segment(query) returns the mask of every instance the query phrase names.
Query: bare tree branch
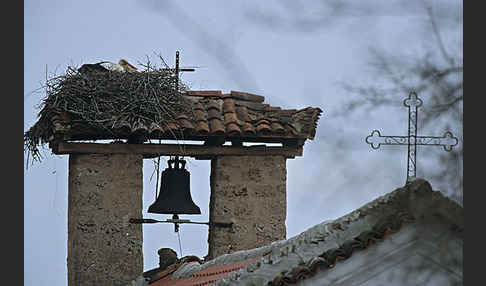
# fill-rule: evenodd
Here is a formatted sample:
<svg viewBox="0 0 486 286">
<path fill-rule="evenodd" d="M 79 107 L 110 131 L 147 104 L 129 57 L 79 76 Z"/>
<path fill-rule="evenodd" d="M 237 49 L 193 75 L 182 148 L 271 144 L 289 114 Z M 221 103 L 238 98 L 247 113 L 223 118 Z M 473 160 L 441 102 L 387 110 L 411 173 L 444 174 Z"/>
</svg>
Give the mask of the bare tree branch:
<svg viewBox="0 0 486 286">
<path fill-rule="evenodd" d="M 449 56 L 449 55 L 446 50 L 436 22 L 433 14 L 432 7 L 431 7 L 425 3 L 425 0 L 424 2 L 429 18 L 434 34 L 436 37 L 437 42 L 441 52 L 444 58 L 448 61 L 451 66 L 455 66 L 455 62 L 453 58 Z"/>
</svg>

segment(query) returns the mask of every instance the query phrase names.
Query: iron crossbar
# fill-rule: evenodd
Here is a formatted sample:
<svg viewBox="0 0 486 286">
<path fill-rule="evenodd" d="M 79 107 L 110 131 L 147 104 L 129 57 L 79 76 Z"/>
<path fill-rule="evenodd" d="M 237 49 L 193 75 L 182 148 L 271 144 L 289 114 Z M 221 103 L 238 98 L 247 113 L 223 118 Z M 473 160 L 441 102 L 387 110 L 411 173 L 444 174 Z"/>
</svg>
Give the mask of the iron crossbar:
<svg viewBox="0 0 486 286">
<path fill-rule="evenodd" d="M 194 224 L 203 224 L 211 226 L 222 227 L 232 227 L 233 223 L 231 222 L 196 222 L 185 219 L 172 218 L 172 219 L 161 220 L 142 218 L 130 218 L 129 221 L 131 223 L 138 224 L 142 224 L 149 223 L 149 224 L 156 223 L 173 223 L 175 227 L 175 232 L 178 232 L 179 226 L 179 224 L 185 224 L 183 223 Z"/>
</svg>

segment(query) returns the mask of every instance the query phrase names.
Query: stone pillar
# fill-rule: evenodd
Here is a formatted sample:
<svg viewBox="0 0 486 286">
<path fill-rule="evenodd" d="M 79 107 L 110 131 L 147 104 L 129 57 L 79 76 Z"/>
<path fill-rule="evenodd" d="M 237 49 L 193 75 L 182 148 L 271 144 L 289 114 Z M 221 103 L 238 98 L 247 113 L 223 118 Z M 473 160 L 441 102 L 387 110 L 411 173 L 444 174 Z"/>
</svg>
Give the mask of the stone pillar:
<svg viewBox="0 0 486 286">
<path fill-rule="evenodd" d="M 240 250 L 251 249 L 269 244 L 274 241 L 286 239 L 286 228 L 285 224 L 286 214 L 286 158 L 282 156 L 221 156 L 211 160 L 211 174 L 210 183 L 211 187 L 210 204 L 210 222 L 223 222 L 234 221 L 233 228 L 225 228 L 214 226 L 209 227 L 209 249 L 208 258 L 212 259 L 223 254 L 230 253 Z"/>
<path fill-rule="evenodd" d="M 129 218 L 142 218 L 142 156 L 131 154 L 115 154 L 109 155 L 88 154 L 84 155 L 70 155 L 69 160 L 68 230 L 68 256 L 67 261 L 69 286 L 108 285 L 121 285 L 125 286 L 143 272 L 142 239 L 142 224 L 129 224 Z"/>
</svg>

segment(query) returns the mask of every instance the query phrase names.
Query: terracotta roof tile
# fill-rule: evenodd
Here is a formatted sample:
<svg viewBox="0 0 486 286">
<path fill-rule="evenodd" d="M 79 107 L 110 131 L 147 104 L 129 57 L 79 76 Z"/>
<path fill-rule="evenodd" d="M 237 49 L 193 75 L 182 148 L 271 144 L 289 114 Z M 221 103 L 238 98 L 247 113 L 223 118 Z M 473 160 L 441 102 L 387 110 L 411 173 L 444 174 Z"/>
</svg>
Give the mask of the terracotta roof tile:
<svg viewBox="0 0 486 286">
<path fill-rule="evenodd" d="M 285 132 L 285 128 L 278 122 L 272 122 L 271 125 L 272 131 L 275 133 L 280 134 L 284 134 Z"/>
<path fill-rule="evenodd" d="M 163 277 L 168 277 L 170 278 L 172 273 L 173 273 L 182 265 L 180 264 L 173 264 L 164 269 L 165 270 L 155 269 L 148 272 L 154 272 L 149 275 L 151 280 L 149 281 L 155 281 L 165 278 Z"/>
<path fill-rule="evenodd" d="M 269 125 L 270 123 L 270 121 L 266 119 L 261 118 L 261 119 L 256 122 L 256 124 L 257 126 L 262 124 Z"/>
<path fill-rule="evenodd" d="M 194 128 L 193 124 L 191 123 L 186 115 L 181 115 L 177 118 L 179 126 L 184 130 L 193 130 Z"/>
<path fill-rule="evenodd" d="M 209 111 L 211 109 L 215 109 L 219 111 L 221 111 L 221 105 L 220 101 L 216 100 L 212 100 L 210 101 L 209 101 L 207 109 Z"/>
<path fill-rule="evenodd" d="M 253 125 L 247 122 L 245 122 L 242 127 L 242 130 L 245 135 L 255 135 L 256 133 L 255 129 L 254 129 Z"/>
<path fill-rule="evenodd" d="M 252 258 L 246 260 L 225 264 L 216 264 L 209 267 L 201 271 L 194 273 L 192 277 L 181 279 L 173 279 L 172 275 L 167 275 L 161 279 L 156 281 L 149 286 L 199 286 L 208 285 L 221 279 L 257 260 L 257 258 Z"/>
<path fill-rule="evenodd" d="M 235 105 L 238 106 L 244 106 L 248 108 L 249 109 L 257 111 L 264 111 L 265 109 L 264 105 L 260 103 L 254 102 L 236 101 L 235 100 Z"/>
<path fill-rule="evenodd" d="M 209 115 L 206 117 L 210 120 L 211 119 L 220 119 L 221 117 L 221 113 L 218 109 L 212 108 L 210 110 L 209 108 L 207 114 Z"/>
<path fill-rule="evenodd" d="M 198 101 L 194 103 L 193 109 L 196 110 L 204 110 L 204 106 L 201 104 L 202 103 Z"/>
<path fill-rule="evenodd" d="M 235 111 L 235 106 L 233 100 L 230 98 L 224 98 L 223 103 L 223 113 L 225 114 L 229 112 L 230 113 L 234 113 Z"/>
<path fill-rule="evenodd" d="M 237 124 L 235 123 L 228 123 L 230 124 L 226 124 L 226 133 L 230 135 L 230 136 L 234 136 L 239 135 L 241 134 L 241 130 Z"/>
<path fill-rule="evenodd" d="M 187 91 L 187 94 L 191 96 L 212 97 L 221 97 L 222 93 L 220 90 L 200 90 L 196 91 L 192 90 L 193 91 Z"/>
<path fill-rule="evenodd" d="M 278 115 L 283 116 L 290 116 L 296 113 L 298 111 L 295 109 L 291 109 L 289 110 L 278 110 L 277 113 Z"/>
<path fill-rule="evenodd" d="M 236 112 L 238 117 L 243 121 L 250 121 L 250 117 L 249 117 L 247 108 L 243 106 L 240 106 L 236 107 Z"/>
<path fill-rule="evenodd" d="M 259 95 L 256 95 L 244 92 L 235 91 L 231 91 L 231 93 L 230 93 L 232 97 L 233 98 L 241 100 L 257 102 L 262 102 L 264 101 L 264 97 Z"/>
<path fill-rule="evenodd" d="M 258 134 L 269 134 L 271 133 L 271 129 L 270 125 L 269 125 L 265 123 L 259 123 L 261 124 L 257 125 L 256 130 Z"/>
<path fill-rule="evenodd" d="M 233 123 L 237 123 L 238 121 L 236 114 L 234 112 L 224 113 L 224 124 L 227 125 Z"/>
<path fill-rule="evenodd" d="M 164 128 L 164 131 L 167 132 L 171 132 L 178 131 L 179 128 L 178 127 L 175 123 L 167 123 Z"/>
<path fill-rule="evenodd" d="M 224 135 L 225 133 L 225 129 L 223 124 L 219 118 L 213 118 L 209 120 L 209 124 L 210 134 L 215 135 Z"/>
<path fill-rule="evenodd" d="M 267 109 L 267 110 L 272 111 L 277 111 L 282 109 L 279 107 L 268 106 Z"/>
<path fill-rule="evenodd" d="M 196 122 L 204 121 L 208 120 L 207 119 L 208 114 L 202 110 L 198 110 L 200 109 L 194 111 L 194 117 Z"/>
<path fill-rule="evenodd" d="M 207 122 L 205 121 L 198 121 L 196 125 L 196 133 L 199 135 L 205 135 L 209 133 L 209 127 Z"/>
</svg>

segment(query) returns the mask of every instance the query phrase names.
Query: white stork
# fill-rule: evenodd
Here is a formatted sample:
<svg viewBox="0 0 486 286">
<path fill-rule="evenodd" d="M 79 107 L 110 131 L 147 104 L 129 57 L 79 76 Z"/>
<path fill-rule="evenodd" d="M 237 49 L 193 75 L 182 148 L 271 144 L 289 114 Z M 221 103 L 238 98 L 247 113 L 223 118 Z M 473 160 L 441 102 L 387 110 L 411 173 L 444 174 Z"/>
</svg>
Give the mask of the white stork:
<svg viewBox="0 0 486 286">
<path fill-rule="evenodd" d="M 121 59 L 118 64 L 107 61 L 100 62 L 93 64 L 84 64 L 77 70 L 81 73 L 98 72 L 106 72 L 110 71 L 119 72 L 130 72 L 137 71 L 137 68 L 132 65 L 125 60 L 126 59 Z"/>
<path fill-rule="evenodd" d="M 132 72 L 137 71 L 137 68 L 129 63 L 128 62 L 128 61 L 124 59 L 120 59 L 119 64 L 124 70 L 124 71 L 128 72 Z"/>
</svg>

